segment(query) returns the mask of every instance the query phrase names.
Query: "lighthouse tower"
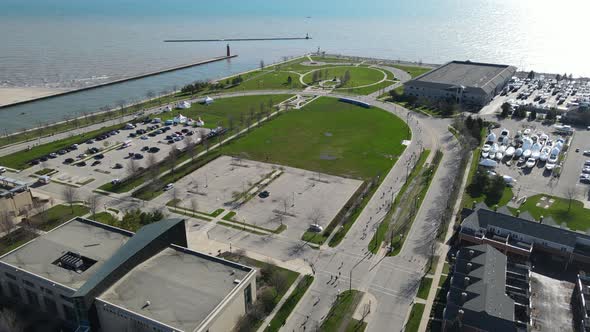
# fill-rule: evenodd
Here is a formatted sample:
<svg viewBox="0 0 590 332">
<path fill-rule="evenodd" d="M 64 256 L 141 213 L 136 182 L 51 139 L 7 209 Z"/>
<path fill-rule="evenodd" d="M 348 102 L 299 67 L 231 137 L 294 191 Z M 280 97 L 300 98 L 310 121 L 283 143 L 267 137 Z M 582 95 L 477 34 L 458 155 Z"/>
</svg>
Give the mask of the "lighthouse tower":
<svg viewBox="0 0 590 332">
<path fill-rule="evenodd" d="M 228 45 L 227 43 L 226 48 L 226 56 L 230 57 L 229 56 L 231 55 L 229 43 Z"/>
</svg>

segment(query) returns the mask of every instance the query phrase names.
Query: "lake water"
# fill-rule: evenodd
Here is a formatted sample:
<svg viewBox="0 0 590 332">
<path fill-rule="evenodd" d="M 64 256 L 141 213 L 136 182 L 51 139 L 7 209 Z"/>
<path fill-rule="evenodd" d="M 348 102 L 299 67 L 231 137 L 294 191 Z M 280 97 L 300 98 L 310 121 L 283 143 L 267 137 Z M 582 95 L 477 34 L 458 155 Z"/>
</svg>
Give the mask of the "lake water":
<svg viewBox="0 0 590 332">
<path fill-rule="evenodd" d="M 576 76 L 590 76 L 590 66 L 587 62 L 588 47 L 585 22 L 590 9 L 590 1 L 580 0 L 547 1 L 541 0 L 427 0 L 405 1 L 381 0 L 368 1 L 328 0 L 320 1 L 218 0 L 212 3 L 192 0 L 104 0 L 91 2 L 72 0 L 1 0 L 0 5 L 0 86 L 26 86 L 74 88 L 200 60 L 225 54 L 225 43 L 162 43 L 163 39 L 175 39 L 301 36 L 309 33 L 313 40 L 258 42 L 231 42 L 232 52 L 240 56 L 230 61 L 202 66 L 115 86 L 26 105 L 0 110 L 0 129 L 12 131 L 93 111 L 122 99 L 129 101 L 144 98 L 147 90 L 162 91 L 200 79 L 210 79 L 257 67 L 261 59 L 270 64 L 285 56 L 300 55 L 320 48 L 330 53 L 441 63 L 454 59 L 512 64 L 523 70 L 572 73 Z"/>
</svg>

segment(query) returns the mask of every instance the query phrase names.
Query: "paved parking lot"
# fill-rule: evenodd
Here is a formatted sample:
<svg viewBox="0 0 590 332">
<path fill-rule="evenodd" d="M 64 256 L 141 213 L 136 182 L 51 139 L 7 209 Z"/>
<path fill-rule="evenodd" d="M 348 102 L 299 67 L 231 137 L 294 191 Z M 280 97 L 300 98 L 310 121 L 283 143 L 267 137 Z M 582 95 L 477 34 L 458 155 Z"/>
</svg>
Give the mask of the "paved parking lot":
<svg viewBox="0 0 590 332">
<path fill-rule="evenodd" d="M 583 149 L 590 149 L 590 144 L 586 143 L 588 146 L 584 147 L 585 142 L 590 142 L 590 132 L 583 130 L 575 131 L 569 151 L 565 152 L 562 170 L 559 178 L 552 176 L 552 172 L 545 169 L 545 162 L 540 161 L 531 169 L 526 168 L 515 159 L 509 160 L 505 158 L 496 168 L 495 172 L 501 175 L 509 175 L 517 181 L 513 189 L 514 195 L 520 198 L 525 196 L 527 197 L 541 193 L 553 195 L 561 197 L 565 197 L 568 189 L 572 187 L 576 188 L 577 195 L 577 199 L 587 202 L 588 189 L 590 186 L 583 184 L 579 182 L 579 177 L 584 160 L 589 159 L 582 156 Z M 550 140 L 554 140 L 560 137 L 568 138 L 555 132 L 553 127 L 534 121 L 505 119 L 500 121 L 500 127 L 493 130 L 494 133 L 499 136 L 501 130 L 505 128 L 509 130 L 512 139 L 518 130 L 531 129 L 531 133 L 544 132 L 550 136 Z M 580 149 L 580 153 L 575 153 L 576 148 Z M 510 161 L 509 165 L 506 161 Z"/>
<path fill-rule="evenodd" d="M 135 163 L 135 167 L 148 167 L 148 155 L 153 154 L 156 163 L 162 160 L 175 148 L 182 149 L 186 146 L 187 139 L 181 140 L 172 144 L 168 143 L 164 137 L 185 128 L 181 125 L 170 126 L 171 130 L 153 137 L 144 135 L 145 139 L 141 139 L 142 134 L 132 139 L 129 135 L 139 129 L 144 129 L 153 124 L 138 124 L 135 129 L 121 129 L 118 133 L 100 141 L 95 141 L 91 144 L 83 143 L 79 145 L 78 149 L 48 160 L 26 170 L 27 174 L 33 173 L 44 168 L 50 168 L 60 171 L 51 177 L 60 181 L 79 184 L 94 179 L 91 183 L 87 184 L 89 188 L 94 188 L 117 178 L 122 179 L 129 175 L 130 162 Z M 77 156 L 86 152 L 93 147 L 109 151 L 100 153 L 104 156 L 97 165 L 92 165 L 96 160 L 92 158 L 86 160 L 86 166 L 63 163 L 66 159 L 71 158 L 78 161 Z M 189 128 L 195 132 L 193 140 L 197 140 L 197 131 L 207 134 L 210 129 L 200 128 Z M 141 150 L 145 147 L 157 147 L 160 151 L 153 153 Z M 111 149 L 112 147 L 130 140 L 130 146 Z M 129 153 L 140 153 L 143 157 L 142 159 L 130 158 Z M 117 163 L 122 165 L 122 168 L 114 168 Z"/>
<path fill-rule="evenodd" d="M 282 234 L 297 239 L 306 231 L 314 216 L 319 216 L 316 221 L 325 228 L 359 187 L 362 181 L 321 174 L 318 181 L 318 173 L 284 166 L 246 160 L 236 160 L 227 156 L 222 156 L 175 183 L 175 190 L 171 190 L 157 198 L 154 202 L 164 205 L 176 195 L 185 207 L 190 208 L 192 199 L 196 199 L 199 211 L 210 212 L 220 208 L 231 209 L 235 194 L 249 191 L 252 186 L 266 178 L 274 171 L 282 171 L 281 175 L 277 177 L 261 190 L 267 190 L 271 195 L 266 198 L 254 197 L 235 210 L 235 220 L 270 229 L 275 229 L 280 226 L 281 222 L 287 225 L 287 230 Z"/>
</svg>

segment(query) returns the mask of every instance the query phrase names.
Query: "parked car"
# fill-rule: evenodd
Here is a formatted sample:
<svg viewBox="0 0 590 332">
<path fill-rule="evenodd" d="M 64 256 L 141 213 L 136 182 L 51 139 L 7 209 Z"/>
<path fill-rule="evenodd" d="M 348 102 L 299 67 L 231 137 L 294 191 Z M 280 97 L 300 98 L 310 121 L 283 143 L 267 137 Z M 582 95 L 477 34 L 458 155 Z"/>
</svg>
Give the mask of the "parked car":
<svg viewBox="0 0 590 332">
<path fill-rule="evenodd" d="M 113 179 L 111 182 L 111 184 L 115 185 L 121 183 L 121 180 L 117 178 L 118 179 Z"/>
<path fill-rule="evenodd" d="M 170 190 L 174 188 L 174 185 L 171 183 L 170 183 L 166 185 L 163 190 L 166 191 Z"/>
<path fill-rule="evenodd" d="M 116 163 L 113 168 L 115 169 L 119 169 L 123 168 L 123 165 L 119 163 Z"/>
<path fill-rule="evenodd" d="M 143 155 L 139 153 L 137 153 L 134 155 L 134 159 L 143 159 Z"/>
<path fill-rule="evenodd" d="M 67 151 L 63 150 L 59 150 L 58 153 L 59 155 L 63 155 L 67 153 Z"/>
<path fill-rule="evenodd" d="M 81 153 L 83 154 L 79 154 L 77 157 L 78 159 L 82 159 L 88 156 L 86 155 L 88 154 Z"/>
<path fill-rule="evenodd" d="M 260 198 L 266 198 L 270 196 L 270 192 L 265 190 L 265 191 L 260 192 L 258 195 Z"/>
<path fill-rule="evenodd" d="M 94 158 L 95 159 L 97 160 L 105 158 L 104 157 L 104 155 L 102 154 L 97 154 L 99 155 L 95 155 Z"/>
<path fill-rule="evenodd" d="M 590 150 L 587 150 L 583 152 L 583 155 L 586 156 L 590 156 Z"/>
<path fill-rule="evenodd" d="M 38 160 L 33 160 L 29 163 L 32 165 L 37 165 L 41 162 Z"/>
<path fill-rule="evenodd" d="M 4 167 L 0 167 L 0 174 L 4 173 L 5 171 L 6 173 L 6 168 Z"/>
<path fill-rule="evenodd" d="M 309 226 L 309 230 L 312 232 L 314 232 L 319 233 L 323 231 L 323 227 L 317 224 L 312 224 Z"/>
<path fill-rule="evenodd" d="M 150 148 L 146 146 L 145 146 L 140 150 L 143 151 L 148 151 Z"/>
<path fill-rule="evenodd" d="M 42 156 L 41 158 L 40 156 L 40 161 L 43 162 L 47 161 L 48 159 L 48 157 L 46 156 Z"/>
<path fill-rule="evenodd" d="M 66 164 L 70 164 L 74 162 L 75 160 L 72 158 L 68 158 L 64 160 L 65 165 Z"/>
<path fill-rule="evenodd" d="M 78 163 L 77 166 L 82 167 L 87 165 L 85 161 L 82 161 Z"/>
<path fill-rule="evenodd" d="M 91 165 L 91 166 L 95 166 L 101 164 L 101 161 L 99 160 L 95 160 Z"/>
<path fill-rule="evenodd" d="M 48 155 L 50 156 L 48 157 L 53 159 L 57 157 L 57 154 L 55 153 L 51 153 Z"/>
<path fill-rule="evenodd" d="M 74 150 L 78 149 L 78 144 L 73 144 L 69 147 Z"/>
<path fill-rule="evenodd" d="M 160 151 L 161 150 L 157 147 L 152 147 L 147 150 L 151 153 L 156 153 Z"/>
<path fill-rule="evenodd" d="M 86 144 L 93 144 L 94 142 L 94 140 L 92 139 L 90 139 L 86 141 Z"/>
</svg>

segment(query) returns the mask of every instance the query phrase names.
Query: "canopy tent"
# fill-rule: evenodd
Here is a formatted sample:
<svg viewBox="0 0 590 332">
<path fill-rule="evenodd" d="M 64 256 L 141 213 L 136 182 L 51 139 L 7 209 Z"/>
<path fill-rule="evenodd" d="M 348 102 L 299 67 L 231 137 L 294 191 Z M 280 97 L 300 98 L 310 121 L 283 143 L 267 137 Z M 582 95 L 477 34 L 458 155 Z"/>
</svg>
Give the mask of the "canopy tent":
<svg viewBox="0 0 590 332">
<path fill-rule="evenodd" d="M 187 122 L 188 118 L 184 116 L 181 114 L 178 115 L 178 116 L 173 119 L 174 124 L 175 123 L 179 123 L 182 124 Z"/>
<path fill-rule="evenodd" d="M 203 103 L 206 105 L 208 105 L 214 102 L 214 99 L 208 96 L 204 99 Z"/>
</svg>

